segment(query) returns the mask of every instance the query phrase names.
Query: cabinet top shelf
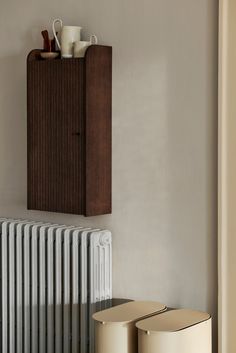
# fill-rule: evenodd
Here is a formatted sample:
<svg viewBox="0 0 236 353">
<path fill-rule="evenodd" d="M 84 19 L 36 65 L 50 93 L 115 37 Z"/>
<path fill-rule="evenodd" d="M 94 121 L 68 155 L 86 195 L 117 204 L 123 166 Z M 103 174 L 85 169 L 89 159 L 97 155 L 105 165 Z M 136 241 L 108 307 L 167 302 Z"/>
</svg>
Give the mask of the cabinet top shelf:
<svg viewBox="0 0 236 353">
<path fill-rule="evenodd" d="M 95 51 L 100 50 L 98 51 L 104 52 L 102 51 L 112 50 L 112 48 L 111 46 L 99 45 L 90 45 L 86 51 L 85 56 L 84 58 L 68 58 L 64 59 L 59 56 L 57 58 L 48 60 L 41 58 L 40 53 L 43 52 L 43 49 L 34 49 L 29 53 L 27 58 L 27 62 L 36 61 L 42 62 L 46 62 L 71 61 L 73 60 L 78 61 L 82 61 L 86 60 L 86 57 L 91 54 Z"/>
</svg>

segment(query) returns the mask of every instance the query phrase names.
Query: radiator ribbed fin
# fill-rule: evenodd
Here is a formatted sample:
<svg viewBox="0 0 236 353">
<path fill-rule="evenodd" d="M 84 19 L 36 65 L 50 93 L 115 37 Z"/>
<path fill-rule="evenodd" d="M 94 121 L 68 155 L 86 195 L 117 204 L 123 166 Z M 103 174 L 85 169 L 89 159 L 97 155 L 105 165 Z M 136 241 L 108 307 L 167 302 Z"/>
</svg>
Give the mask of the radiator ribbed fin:
<svg viewBox="0 0 236 353">
<path fill-rule="evenodd" d="M 56 231 L 55 238 L 55 352 L 60 353 L 62 353 L 62 298 L 62 228 L 58 228 Z"/>
<path fill-rule="evenodd" d="M 15 290 L 16 292 L 15 283 L 16 278 L 15 275 L 15 223 L 11 222 L 9 226 L 8 244 L 9 248 L 9 277 L 8 281 L 9 289 L 9 351 L 11 352 L 15 352 L 15 320 L 16 316 L 15 315 L 16 311 L 15 302 Z"/>
<path fill-rule="evenodd" d="M 79 337 L 78 332 L 80 332 L 79 317 L 80 305 L 79 307 L 80 299 L 80 292 L 79 288 L 80 284 L 80 270 L 79 257 L 80 259 L 79 253 L 80 247 L 79 234 L 79 230 L 75 230 L 72 235 L 71 253 L 72 259 L 71 258 L 72 264 L 72 276 L 71 274 L 72 281 L 71 285 L 72 289 L 71 302 L 71 312 L 72 316 L 71 320 L 72 330 L 72 353 L 79 353 L 79 349 L 80 341 Z"/>
<path fill-rule="evenodd" d="M 2 263 L 1 268 L 2 272 L 1 276 L 2 280 L 2 286 L 1 290 L 2 304 L 1 312 L 2 318 L 2 333 L 1 337 L 2 341 L 2 352 L 7 352 L 9 351 L 8 346 L 8 339 L 9 335 L 8 328 L 8 246 L 7 242 L 8 234 L 8 223 L 4 222 L 2 225 L 1 247 L 1 259 Z"/>
<path fill-rule="evenodd" d="M 54 227 L 50 227 L 48 230 L 47 235 L 46 254 L 47 258 L 46 262 L 47 266 L 46 273 L 46 280 L 47 284 L 46 291 L 47 314 L 46 312 L 47 320 L 47 352 L 53 352 L 54 348 L 54 333 L 55 333 L 54 329 L 55 325 L 54 318 L 54 266 L 54 249 L 53 251 L 54 245 Z"/>
<path fill-rule="evenodd" d="M 16 339 L 17 353 L 23 353 L 23 344 L 22 335 L 23 331 L 22 322 L 23 318 L 22 293 L 22 284 L 23 280 L 22 273 L 23 269 L 22 256 L 22 240 L 23 224 L 19 224 L 17 225 L 16 234 L 16 315 L 17 319 L 16 328 Z"/>
</svg>

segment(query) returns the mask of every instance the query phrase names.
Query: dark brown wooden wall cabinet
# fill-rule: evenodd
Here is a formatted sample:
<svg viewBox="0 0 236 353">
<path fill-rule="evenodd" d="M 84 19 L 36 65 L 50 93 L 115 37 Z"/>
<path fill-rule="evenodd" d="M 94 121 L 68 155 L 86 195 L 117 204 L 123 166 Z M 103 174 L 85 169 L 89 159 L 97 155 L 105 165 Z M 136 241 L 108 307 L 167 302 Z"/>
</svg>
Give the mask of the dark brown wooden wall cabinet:
<svg viewBox="0 0 236 353">
<path fill-rule="evenodd" d="M 40 50 L 33 50 L 29 55 L 27 61 L 28 131 L 28 209 L 67 213 L 81 214 L 89 216 L 111 213 L 111 85 L 112 63 L 112 48 L 107 46 L 93 45 L 88 48 L 84 58 L 41 60 L 39 56 Z"/>
</svg>

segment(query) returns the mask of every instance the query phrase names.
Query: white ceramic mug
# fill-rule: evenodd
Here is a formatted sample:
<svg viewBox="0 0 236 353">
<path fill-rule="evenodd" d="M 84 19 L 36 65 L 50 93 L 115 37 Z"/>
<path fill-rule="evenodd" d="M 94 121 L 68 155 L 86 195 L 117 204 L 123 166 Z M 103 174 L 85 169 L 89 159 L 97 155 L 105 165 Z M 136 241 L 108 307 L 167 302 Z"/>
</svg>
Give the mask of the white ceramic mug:
<svg viewBox="0 0 236 353">
<path fill-rule="evenodd" d="M 53 22 L 52 27 L 53 33 L 57 43 L 58 47 L 61 51 L 61 54 L 63 58 L 69 58 L 73 57 L 73 47 L 75 42 L 80 41 L 81 31 L 82 28 L 77 26 L 63 26 L 63 23 L 61 19 L 55 19 Z M 56 23 L 59 23 L 61 28 L 61 38 L 60 43 L 57 36 L 56 33 L 55 27 Z"/>
<path fill-rule="evenodd" d="M 93 44 L 97 44 L 98 42 L 96 35 L 91 35 L 89 41 L 78 41 L 74 43 L 74 57 L 84 57 L 85 55 L 85 53 L 88 47 Z"/>
</svg>

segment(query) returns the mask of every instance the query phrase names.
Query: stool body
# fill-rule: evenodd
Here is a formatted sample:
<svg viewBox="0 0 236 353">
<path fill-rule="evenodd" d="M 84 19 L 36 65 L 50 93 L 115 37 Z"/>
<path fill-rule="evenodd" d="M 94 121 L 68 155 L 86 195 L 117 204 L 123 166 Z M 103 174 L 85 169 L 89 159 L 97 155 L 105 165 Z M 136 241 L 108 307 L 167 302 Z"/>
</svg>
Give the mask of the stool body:
<svg viewBox="0 0 236 353">
<path fill-rule="evenodd" d="M 115 353 L 121 353 L 123 352 L 128 353 L 137 353 L 138 349 L 138 337 L 137 330 L 134 323 L 119 324 L 115 323 L 110 324 L 97 322 L 95 324 L 95 353 L 106 353 L 110 352 Z"/>
<path fill-rule="evenodd" d="M 151 315 L 155 315 L 166 310 L 166 306 L 156 302 L 131 302 L 99 312 L 93 315 L 95 322 L 95 353 L 137 353 L 137 346 L 138 340 L 137 329 L 134 324 L 139 320 L 150 316 Z"/>
<path fill-rule="evenodd" d="M 212 353 L 211 324 L 211 319 L 209 315 L 205 313 L 201 313 L 202 317 L 198 315 L 196 320 L 194 320 L 194 313 L 200 314 L 197 312 L 184 310 L 185 318 L 189 312 L 191 318 L 188 319 L 185 325 L 183 320 L 178 321 L 177 316 L 183 314 L 183 310 L 174 310 L 172 315 L 170 311 L 157 316 L 153 316 L 152 318 L 140 321 L 136 325 L 138 328 L 138 353 Z M 170 321 L 170 326 L 165 319 L 165 314 L 168 314 L 166 318 Z M 171 322 L 171 315 L 173 318 L 173 322 Z M 161 322 L 164 316 L 164 322 Z"/>
</svg>

